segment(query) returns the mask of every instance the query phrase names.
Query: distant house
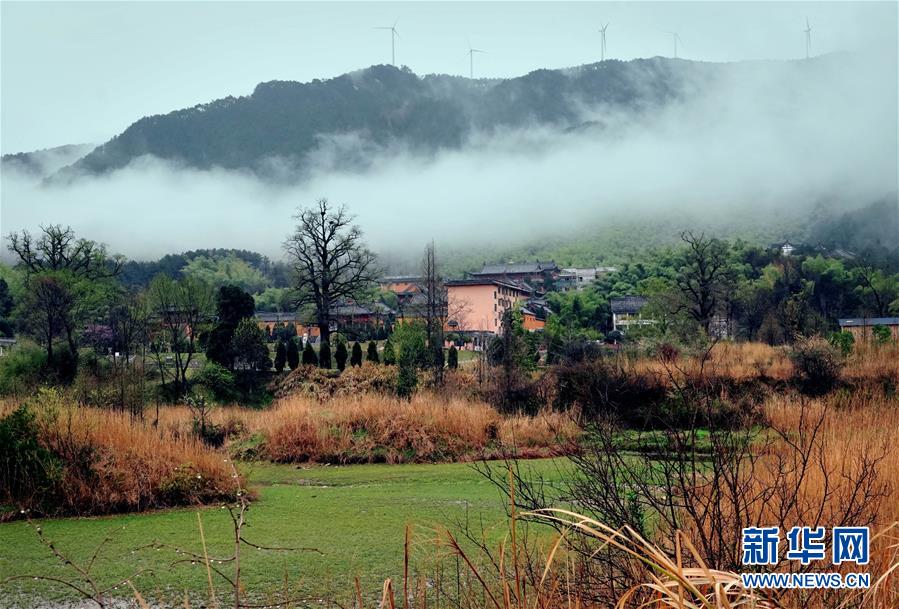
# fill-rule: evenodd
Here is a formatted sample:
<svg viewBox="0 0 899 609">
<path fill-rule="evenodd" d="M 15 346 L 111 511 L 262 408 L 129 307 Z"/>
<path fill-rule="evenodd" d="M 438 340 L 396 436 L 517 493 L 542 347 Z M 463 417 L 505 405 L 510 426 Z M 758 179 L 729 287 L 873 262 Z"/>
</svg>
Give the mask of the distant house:
<svg viewBox="0 0 899 609">
<path fill-rule="evenodd" d="M 642 316 L 641 312 L 649 300 L 641 296 L 630 295 L 622 297 L 613 298 L 609 301 L 612 314 L 612 322 L 613 330 L 625 332 L 629 326 L 648 325 L 654 323 L 654 320 Z"/>
<path fill-rule="evenodd" d="M 557 280 L 562 270 L 554 261 L 537 261 L 531 262 L 484 265 L 480 271 L 468 273 L 472 279 L 487 280 L 500 280 L 508 282 L 522 282 L 522 287 L 526 284 L 536 290 L 545 291 L 546 287 L 550 285 Z"/>
<path fill-rule="evenodd" d="M 850 332 L 856 340 L 862 342 L 870 340 L 873 335 L 873 328 L 877 326 L 884 326 L 890 329 L 893 340 L 899 341 L 899 317 L 887 317 L 883 318 L 846 318 L 837 320 L 841 330 Z"/>
<path fill-rule="evenodd" d="M 790 256 L 797 249 L 798 245 L 785 240 L 784 242 L 780 243 L 773 243 L 769 245 L 769 249 L 774 250 L 779 250 L 782 256 Z"/>
<path fill-rule="evenodd" d="M 618 270 L 614 267 L 587 267 L 585 268 L 564 268 L 559 275 L 557 282 L 558 286 L 564 290 L 576 289 L 580 290 L 611 273 Z"/>
<path fill-rule="evenodd" d="M 422 293 L 422 288 L 423 278 L 419 276 L 390 276 L 382 278 L 379 282 L 380 289 L 392 292 L 397 295 L 398 302 L 401 307 L 414 299 L 416 295 Z"/>
<path fill-rule="evenodd" d="M 393 319 L 394 312 L 388 307 L 380 303 L 365 305 L 353 303 L 344 303 L 337 306 L 332 310 L 330 324 L 332 331 L 339 331 L 343 328 L 365 326 L 381 327 Z M 314 319 L 303 319 L 295 313 L 283 313 L 257 312 L 254 317 L 259 327 L 270 331 L 282 325 L 293 326 L 298 336 L 305 337 L 314 341 L 320 336 L 320 331 Z"/>
<path fill-rule="evenodd" d="M 260 328 L 271 331 L 280 326 L 292 326 L 296 329 L 297 335 L 301 336 L 306 330 L 305 325 L 300 321 L 295 313 L 271 312 L 257 312 L 255 315 L 255 320 Z"/>
<path fill-rule="evenodd" d="M 520 309 L 524 330 L 531 331 L 544 330 L 547 318 L 552 312 L 546 301 L 547 300 L 534 298 L 526 301 Z"/>
<path fill-rule="evenodd" d="M 470 278 L 445 282 L 447 294 L 449 317 L 447 321 L 447 330 L 473 336 L 476 344 L 485 335 L 499 334 L 504 313 L 519 303 L 527 300 L 532 294 L 518 283 L 488 278 Z"/>
<path fill-rule="evenodd" d="M 12 349 L 16 344 L 16 339 L 12 338 L 0 338 L 0 357 L 4 356 L 8 350 Z"/>
</svg>

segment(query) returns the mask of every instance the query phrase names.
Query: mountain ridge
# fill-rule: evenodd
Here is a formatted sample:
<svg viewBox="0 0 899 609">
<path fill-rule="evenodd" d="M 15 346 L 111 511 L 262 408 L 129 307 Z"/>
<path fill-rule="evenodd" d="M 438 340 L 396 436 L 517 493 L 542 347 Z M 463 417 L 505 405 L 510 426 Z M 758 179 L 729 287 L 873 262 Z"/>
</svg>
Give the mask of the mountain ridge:
<svg viewBox="0 0 899 609">
<path fill-rule="evenodd" d="M 458 149 L 475 131 L 543 125 L 564 130 L 580 126 L 580 106 L 604 104 L 630 108 L 665 103 L 682 94 L 685 81 L 696 77 L 709 78 L 719 65 L 657 58 L 625 62 L 614 60 L 559 70 L 539 69 L 520 77 L 505 79 L 473 79 L 444 75 L 417 76 L 407 69 L 380 65 L 326 79 L 306 82 L 270 81 L 258 84 L 249 96 L 230 96 L 188 108 L 142 118 L 56 175 L 71 178 L 81 173 L 102 174 L 121 169 L 140 156 L 149 155 L 197 169 L 245 169 L 264 173 L 270 159 L 288 159 L 300 170 L 309 165 L 309 155 L 354 134 L 372 146 L 383 147 L 399 142 L 414 150 L 431 152 L 443 149 Z M 352 166 L 362 161 L 340 150 L 349 157 L 337 159 L 342 166 Z"/>
<path fill-rule="evenodd" d="M 610 60 L 561 69 L 539 69 L 514 78 L 473 79 L 441 74 L 418 76 L 406 68 L 377 65 L 327 79 L 316 79 L 306 82 L 276 80 L 259 83 L 250 95 L 226 97 L 163 114 L 142 117 L 116 136 L 54 174 L 53 179 L 73 179 L 81 174 L 100 175 L 124 168 L 135 159 L 147 155 L 194 169 L 221 168 L 273 175 L 283 168 L 301 178 L 325 158 L 335 169 L 363 168 L 375 152 L 398 144 L 413 152 L 426 153 L 462 148 L 475 133 L 540 126 L 566 133 L 602 123 L 583 117 L 585 107 L 633 111 L 650 110 L 678 100 L 688 100 L 696 90 L 722 76 L 733 75 L 760 65 L 811 65 L 828 59 L 818 58 L 801 64 L 796 61 L 718 63 L 656 57 L 626 61 Z"/>
</svg>

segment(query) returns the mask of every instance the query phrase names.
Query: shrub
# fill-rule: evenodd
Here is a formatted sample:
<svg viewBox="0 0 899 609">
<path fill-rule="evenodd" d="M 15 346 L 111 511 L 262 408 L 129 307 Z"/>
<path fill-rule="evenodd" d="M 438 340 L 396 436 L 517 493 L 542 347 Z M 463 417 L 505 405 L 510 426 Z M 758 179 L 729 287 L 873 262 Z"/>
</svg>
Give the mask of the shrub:
<svg viewBox="0 0 899 609">
<path fill-rule="evenodd" d="M 854 335 L 848 331 L 839 331 L 832 334 L 829 340 L 830 344 L 839 350 L 843 356 L 848 356 L 852 351 L 855 342 Z"/>
<path fill-rule="evenodd" d="M 44 447 L 39 440 L 39 429 L 33 414 L 24 404 L 0 421 L 0 499 L 4 503 L 14 504 L 18 506 L 34 506 L 42 508 L 56 495 L 56 487 L 61 477 L 61 465 L 56 456 Z"/>
<path fill-rule="evenodd" d="M 680 351 L 675 345 L 665 342 L 657 346 L 656 353 L 657 357 L 663 362 L 670 363 L 676 361 L 680 355 Z"/>
<path fill-rule="evenodd" d="M 833 388 L 839 382 L 842 363 L 839 353 L 830 343 L 819 338 L 808 338 L 796 342 L 789 356 L 795 367 L 795 379 L 807 390 L 811 392 L 825 392 Z"/>
<path fill-rule="evenodd" d="M 383 354 L 383 363 L 386 365 L 396 365 L 396 353 L 392 342 L 389 337 L 384 343 Z"/>
<path fill-rule="evenodd" d="M 872 328 L 872 335 L 876 343 L 882 345 L 888 344 L 892 340 L 892 335 L 889 327 L 882 325 L 877 325 Z"/>
<path fill-rule="evenodd" d="M 229 370 L 217 363 L 212 361 L 207 361 L 195 378 L 195 383 L 205 388 L 216 401 L 223 402 L 228 402 L 233 401 L 237 398 L 238 394 L 234 376 Z"/>
<path fill-rule="evenodd" d="M 221 454 L 211 450 L 186 433 L 151 426 L 132 419 L 129 414 L 87 407 L 78 407 L 64 399 L 58 391 L 44 389 L 26 403 L 26 408 L 34 417 L 19 415 L 0 424 L 18 442 L 18 446 L 7 437 L 0 437 L 0 452 L 12 445 L 19 467 L 23 462 L 17 453 L 32 455 L 30 469 L 48 474 L 33 473 L 31 484 L 39 483 L 32 493 L 25 493 L 18 502 L 21 508 L 36 510 L 49 515 L 78 514 L 87 515 L 233 499 L 235 490 L 231 466 L 223 462 Z M 192 464 L 193 485 L 191 493 L 169 493 L 173 471 L 187 463 Z M 189 488 L 182 483 L 175 483 L 183 490 Z M 4 482 L 10 478 L 0 473 Z"/>
<path fill-rule="evenodd" d="M 337 367 L 339 371 L 343 371 L 345 369 L 347 360 L 348 358 L 348 354 L 344 340 L 339 340 L 336 347 L 335 352 L 335 359 Z"/>
<path fill-rule="evenodd" d="M 376 341 L 369 341 L 368 345 L 367 350 L 366 360 L 376 364 L 380 362 L 377 347 Z"/>
<path fill-rule="evenodd" d="M 448 367 L 453 370 L 458 369 L 458 351 L 453 343 L 448 351 L 447 359 Z"/>
<path fill-rule="evenodd" d="M 288 367 L 292 370 L 294 370 L 299 366 L 300 360 L 296 339 L 292 338 L 287 341 L 286 358 Z M 303 358 L 305 359 L 306 355 L 304 350 Z M 311 348 L 311 347 L 307 342 L 307 347 Z"/>
<path fill-rule="evenodd" d="M 328 341 L 322 341 L 320 345 L 318 356 L 318 361 L 319 367 L 326 369 L 331 369 L 331 352 L 330 345 Z"/>
<path fill-rule="evenodd" d="M 5 395 L 20 393 L 37 385 L 41 382 L 46 371 L 46 354 L 43 350 L 27 346 L 23 346 L 12 350 L 0 359 L 0 394 Z"/>
<path fill-rule="evenodd" d="M 311 342 L 307 342 L 304 348 L 302 356 L 302 364 L 305 366 L 318 366 L 318 357 L 313 348 Z M 292 365 L 291 369 L 294 370 L 297 368 Z"/>
<path fill-rule="evenodd" d="M 350 360 L 351 366 L 358 367 L 362 366 L 362 351 L 360 343 L 356 341 L 353 346 Z"/>
<path fill-rule="evenodd" d="M 286 363 L 286 349 L 285 345 L 283 341 L 278 341 L 276 349 L 276 353 L 274 361 L 274 366 L 275 370 L 279 373 L 283 371 Z"/>
<path fill-rule="evenodd" d="M 415 349 L 404 344 L 400 349 L 396 386 L 398 396 L 407 398 L 411 397 L 414 393 L 418 383 L 417 374 L 418 364 Z"/>
</svg>

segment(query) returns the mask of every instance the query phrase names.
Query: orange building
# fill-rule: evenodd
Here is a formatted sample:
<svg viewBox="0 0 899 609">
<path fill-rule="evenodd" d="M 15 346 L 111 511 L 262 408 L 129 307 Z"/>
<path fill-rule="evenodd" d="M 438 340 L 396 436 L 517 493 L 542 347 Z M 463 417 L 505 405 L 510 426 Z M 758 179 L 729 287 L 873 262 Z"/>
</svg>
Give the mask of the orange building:
<svg viewBox="0 0 899 609">
<path fill-rule="evenodd" d="M 857 342 L 866 342 L 872 340 L 874 333 L 874 328 L 878 326 L 883 326 L 889 330 L 893 341 L 899 341 L 899 317 L 890 317 L 886 318 L 859 318 L 839 319 L 838 322 L 842 331 L 849 331 Z"/>
<path fill-rule="evenodd" d="M 499 333 L 504 313 L 512 308 L 518 303 L 524 301 L 530 296 L 530 292 L 514 283 L 495 279 L 465 279 L 446 282 L 448 309 L 447 330 L 468 333 L 486 333 L 495 334 Z"/>
<path fill-rule="evenodd" d="M 545 317 L 540 317 L 537 312 L 527 308 L 522 308 L 521 310 L 524 329 L 528 331 L 544 330 L 546 322 Z"/>
<path fill-rule="evenodd" d="M 298 320 L 297 314 L 291 313 L 265 312 L 257 312 L 255 318 L 257 325 L 262 329 L 271 331 L 280 326 L 293 326 L 296 331 L 296 335 L 301 337 L 305 334 L 311 337 L 319 335 L 319 328 L 315 325 L 307 325 Z"/>
</svg>

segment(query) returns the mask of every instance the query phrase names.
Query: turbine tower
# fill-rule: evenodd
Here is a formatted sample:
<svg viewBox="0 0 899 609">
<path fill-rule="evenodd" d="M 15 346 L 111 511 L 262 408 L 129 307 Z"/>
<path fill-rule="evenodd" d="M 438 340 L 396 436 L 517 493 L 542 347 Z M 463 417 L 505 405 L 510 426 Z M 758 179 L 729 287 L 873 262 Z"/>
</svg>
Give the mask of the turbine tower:
<svg viewBox="0 0 899 609">
<path fill-rule="evenodd" d="M 667 34 L 672 35 L 674 46 L 674 59 L 678 58 L 678 43 L 683 44 L 682 40 L 677 32 L 668 31 Z"/>
<path fill-rule="evenodd" d="M 486 51 L 477 49 L 471 47 L 470 38 L 468 44 L 469 48 L 468 53 L 470 61 L 470 78 L 473 79 L 473 58 L 475 53 L 486 53 Z"/>
<path fill-rule="evenodd" d="M 601 35 L 601 61 L 604 61 L 604 59 L 606 48 L 606 31 L 609 24 L 610 23 L 606 23 L 605 25 L 598 30 Z"/>
<path fill-rule="evenodd" d="M 395 65 L 395 39 L 399 36 L 396 27 L 398 20 L 391 26 L 386 26 L 376 27 L 375 29 L 385 30 L 389 30 L 391 33 L 391 65 Z"/>
<path fill-rule="evenodd" d="M 809 59 L 810 55 L 811 35 L 812 30 L 810 26 L 808 18 L 806 19 L 807 25 L 804 31 L 805 35 L 806 47 L 806 59 Z"/>
</svg>

